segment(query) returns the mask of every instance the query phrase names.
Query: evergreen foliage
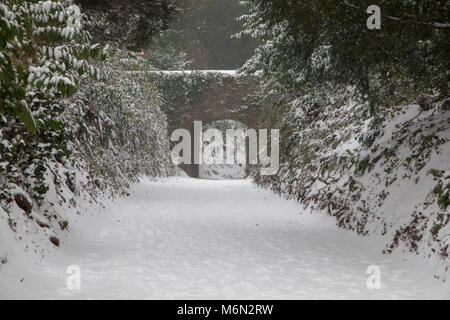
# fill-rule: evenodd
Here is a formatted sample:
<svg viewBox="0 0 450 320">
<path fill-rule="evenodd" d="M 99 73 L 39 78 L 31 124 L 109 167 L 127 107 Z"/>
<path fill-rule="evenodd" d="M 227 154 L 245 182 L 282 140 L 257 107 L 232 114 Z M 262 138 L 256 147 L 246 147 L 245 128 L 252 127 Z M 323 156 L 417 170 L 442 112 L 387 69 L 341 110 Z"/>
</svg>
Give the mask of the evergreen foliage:
<svg viewBox="0 0 450 320">
<path fill-rule="evenodd" d="M 268 79 L 272 78 L 282 85 L 284 91 L 306 92 L 317 84 L 330 82 L 334 85 L 354 85 L 369 102 L 372 109 L 394 97 L 410 98 L 410 94 L 425 91 L 430 93 L 436 90 L 443 98 L 448 96 L 448 77 L 450 49 L 449 39 L 450 27 L 450 5 L 448 1 L 433 1 L 423 0 L 407 1 L 397 0 L 380 3 L 382 24 L 380 30 L 369 30 L 366 25 L 366 21 L 369 16 L 365 10 L 371 5 L 376 4 L 369 0 L 355 2 L 349 1 L 317 0 L 280 1 L 260 0 L 245 1 L 250 7 L 251 14 L 243 17 L 246 22 L 243 33 L 262 37 L 264 44 L 247 66 L 248 71 L 261 70 Z"/>
<path fill-rule="evenodd" d="M 256 39 L 237 39 L 232 36 L 242 28 L 242 22 L 236 19 L 246 12 L 246 8 L 242 6 L 238 0 L 188 0 L 178 3 L 180 9 L 167 32 L 163 34 L 159 42 L 154 44 L 153 48 L 160 46 L 171 50 L 175 49 L 186 53 L 186 59 L 190 62 L 189 69 L 196 70 L 233 70 L 241 67 L 252 54 L 258 43 Z"/>
<path fill-rule="evenodd" d="M 1 35 L 0 40 L 0 77 L 1 81 L 0 92 L 1 101 L 0 108 L 0 169 L 0 199 L 11 199 L 11 183 L 21 185 L 35 200 L 40 201 L 48 189 L 48 185 L 44 182 L 47 169 L 46 163 L 54 161 L 64 163 L 70 152 L 67 147 L 67 138 L 63 120 L 61 115 L 65 107 L 61 99 L 73 95 L 76 90 L 80 75 L 84 73 L 97 76 L 99 72 L 86 61 L 92 56 L 97 57 L 101 54 L 100 49 L 90 46 L 88 35 L 82 28 L 82 21 L 78 21 L 77 10 L 71 1 L 11 1 L 0 4 Z"/>
<path fill-rule="evenodd" d="M 170 23 L 177 11 L 177 7 L 174 5 L 172 0 L 74 0 L 90 18 L 86 28 L 92 36 L 94 41 L 104 44 L 112 44 L 121 48 L 135 51 L 148 48 L 154 40 L 152 39 L 168 28 Z"/>
<path fill-rule="evenodd" d="M 100 81 L 85 77 L 82 82 L 78 91 L 70 102 L 66 114 L 70 129 L 70 137 L 77 156 L 85 162 L 94 187 L 98 187 L 102 190 L 119 191 L 125 192 L 129 182 L 137 182 L 140 175 L 157 176 L 168 175 L 174 172 L 170 157 L 169 142 L 167 138 L 167 124 L 166 115 L 159 109 L 163 101 L 161 95 L 157 89 L 148 79 L 148 72 L 151 67 L 141 58 L 137 58 L 135 54 L 118 49 L 110 51 L 106 60 L 98 65 L 102 70 L 102 76 Z"/>
<path fill-rule="evenodd" d="M 91 42 L 91 38 L 85 27 L 91 18 L 80 12 L 80 8 L 71 0 L 58 1 L 54 0 L 40 1 L 8 0 L 0 3 L 0 213 L 5 212 L 10 228 L 15 232 L 19 232 L 16 227 L 19 221 L 21 230 L 30 230 L 27 221 L 35 227 L 66 230 L 68 221 L 64 211 L 74 207 L 78 211 L 78 198 L 96 201 L 105 195 L 110 196 L 125 193 L 130 182 L 136 182 L 141 175 L 159 176 L 171 174 L 174 170 L 169 160 L 166 117 L 159 108 L 162 102 L 160 94 L 154 86 L 142 80 L 148 78 L 144 72 L 153 69 L 145 60 L 126 50 L 113 50 Z M 17 212 L 24 211 L 25 221 Z"/>
<path fill-rule="evenodd" d="M 261 76 L 259 97 L 268 119 L 263 126 L 281 129 L 280 166 L 278 174 L 273 176 L 254 176 L 256 183 L 299 201 L 312 210 L 324 210 L 337 218 L 339 226 L 351 229 L 363 235 L 378 232 L 389 237 L 388 252 L 402 243 L 409 249 L 416 252 L 423 246 L 423 252 L 448 257 L 448 220 L 447 190 L 450 168 L 438 160 L 446 157 L 450 143 L 448 78 L 450 73 L 449 1 L 386 1 L 378 3 L 381 9 L 381 30 L 369 30 L 366 25 L 368 5 L 376 4 L 372 1 L 358 1 L 304 0 L 292 1 L 248 0 L 250 14 L 242 17 L 246 24 L 238 36 L 261 37 L 262 43 L 240 71 L 246 74 Z M 417 196 L 409 203 L 403 203 L 394 213 L 388 204 L 399 202 L 402 186 Z M 426 173 L 435 166 L 439 166 L 440 176 L 432 180 Z"/>
</svg>

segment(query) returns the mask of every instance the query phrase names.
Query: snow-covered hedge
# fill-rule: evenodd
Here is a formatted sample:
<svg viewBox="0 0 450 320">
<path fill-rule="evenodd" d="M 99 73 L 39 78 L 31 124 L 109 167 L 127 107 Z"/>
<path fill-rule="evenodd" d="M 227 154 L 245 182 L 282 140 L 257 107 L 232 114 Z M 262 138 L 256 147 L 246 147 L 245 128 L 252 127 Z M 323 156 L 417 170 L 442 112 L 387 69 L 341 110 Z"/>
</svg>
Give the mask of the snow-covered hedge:
<svg viewBox="0 0 450 320">
<path fill-rule="evenodd" d="M 380 249 L 388 253 L 398 247 L 436 259 L 444 272 L 448 272 L 450 217 L 449 193 L 450 185 L 450 99 L 448 93 L 448 69 L 445 56 L 449 49 L 444 31 L 434 30 L 432 26 L 404 30 L 398 22 L 390 21 L 392 29 L 386 26 L 376 34 L 361 32 L 359 20 L 350 17 L 364 14 L 364 10 L 350 9 L 325 1 L 317 2 L 317 6 L 311 6 L 299 1 L 288 5 L 283 2 L 249 0 L 250 14 L 241 18 L 245 21 L 244 29 L 239 36 L 249 35 L 262 38 L 263 42 L 240 72 L 261 75 L 259 98 L 267 116 L 267 127 L 281 128 L 280 167 L 278 174 L 273 176 L 254 176 L 256 183 L 288 197 L 296 199 L 312 211 L 324 211 L 336 217 L 338 226 L 354 230 L 362 235 L 382 236 Z M 428 15 L 431 21 L 443 19 L 441 10 L 421 12 L 406 6 L 420 7 L 420 1 L 393 1 L 392 6 L 399 5 L 398 15 L 408 16 L 414 12 L 421 20 Z"/>
<path fill-rule="evenodd" d="M 3 229 L 8 229 L 16 239 L 25 239 L 24 248 L 37 251 L 39 241 L 35 237 L 43 237 L 59 246 L 58 233 L 68 229 L 67 210 L 75 205 L 74 197 L 75 191 L 74 178 L 76 174 L 68 163 L 71 152 L 68 143 L 65 119 L 61 116 L 66 106 L 63 99 L 71 96 L 76 90 L 81 73 L 98 77 L 98 71 L 88 63 L 88 59 L 99 58 L 102 53 L 99 47 L 91 47 L 88 34 L 82 29 L 83 19 L 78 8 L 71 0 L 59 1 L 7 1 L 0 3 L 0 98 L 0 221 L 3 237 L 9 236 Z M 12 243 L 2 238 L 0 242 L 4 246 Z"/>
<path fill-rule="evenodd" d="M 166 116 L 160 109 L 162 102 L 161 95 L 154 85 L 148 81 L 148 73 L 150 66 L 142 59 L 138 59 L 135 54 L 125 51 L 115 50 L 100 64 L 103 74 L 101 81 L 93 80 L 87 77 L 82 82 L 78 91 L 70 101 L 66 113 L 70 127 L 71 146 L 77 157 L 86 162 L 88 171 L 95 187 L 113 192 L 125 190 L 129 182 L 137 181 L 140 175 L 158 176 L 171 174 L 175 171 L 170 160 L 169 140 L 167 136 L 167 123 Z M 139 69 L 139 72 L 131 73 L 127 71 Z"/>
<path fill-rule="evenodd" d="M 88 42 L 88 35 L 82 30 L 81 23 L 74 21 L 78 11 L 71 1 L 42 1 L 38 2 L 20 1 L 7 1 L 0 5 L 0 22 L 2 26 L 2 32 L 0 44 L 0 94 L 2 102 L 0 106 L 1 137 L 0 154 L 0 183 L 4 186 L 0 192 L 0 199 L 11 199 L 12 184 L 19 183 L 38 202 L 49 188 L 43 181 L 46 170 L 45 161 L 63 162 L 65 157 L 71 152 L 67 149 L 63 121 L 60 116 L 64 109 L 61 98 L 70 96 L 75 92 L 80 74 L 85 73 L 96 74 L 96 69 L 88 64 L 87 59 L 93 54 L 99 54 L 99 50 L 92 50 Z"/>
<path fill-rule="evenodd" d="M 385 246 L 384 251 L 389 252 L 398 247 L 428 256 L 436 256 L 443 271 L 448 271 L 450 204 L 449 198 L 450 186 L 450 111 L 448 107 L 448 100 L 436 102 L 430 110 L 423 110 L 416 104 L 385 108 L 375 115 L 370 115 L 366 103 L 355 95 L 352 87 L 336 91 L 330 88 L 321 95 L 315 92 L 292 101 L 285 108 L 282 114 L 274 117 L 273 126 L 281 128 L 280 170 L 276 176 L 254 176 L 256 183 L 288 197 L 296 199 L 311 211 L 324 211 L 336 217 L 338 226 L 353 230 L 362 235 L 380 235 Z"/>
<path fill-rule="evenodd" d="M 72 0 L 56 1 L 38 1 L 6 0 L 0 4 L 0 180 L 0 257 L 6 257 L 5 251 L 14 251 L 11 239 L 22 240 L 20 246 L 29 251 L 40 253 L 54 245 L 58 246 L 70 227 L 70 221 L 87 208 L 94 206 L 102 207 L 102 198 L 125 192 L 128 183 L 136 181 L 140 175 L 168 175 L 172 169 L 169 160 L 165 117 L 159 108 L 162 100 L 157 90 L 139 75 L 123 76 L 123 70 L 146 69 L 134 54 L 120 52 L 114 56 L 104 48 L 96 44 L 91 44 L 89 35 L 83 28 L 86 18 Z"/>
</svg>

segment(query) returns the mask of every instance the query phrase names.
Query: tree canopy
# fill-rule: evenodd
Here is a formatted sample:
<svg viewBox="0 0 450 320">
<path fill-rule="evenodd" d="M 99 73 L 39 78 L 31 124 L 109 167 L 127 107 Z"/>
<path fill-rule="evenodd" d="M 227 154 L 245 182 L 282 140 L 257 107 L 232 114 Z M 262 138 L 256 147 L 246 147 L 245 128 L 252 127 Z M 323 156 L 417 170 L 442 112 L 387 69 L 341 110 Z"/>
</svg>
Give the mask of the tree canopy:
<svg viewBox="0 0 450 320">
<path fill-rule="evenodd" d="M 265 0 L 248 0 L 252 12 L 247 18 L 243 33 L 261 36 L 265 45 L 260 47 L 256 56 L 259 62 L 252 66 L 261 69 L 268 75 L 274 76 L 289 87 L 297 89 L 305 88 L 308 83 L 327 81 L 343 84 L 356 85 L 360 91 L 369 96 L 373 105 L 380 100 L 380 96 L 393 95 L 400 84 L 404 88 L 439 90 L 440 94 L 444 96 L 448 95 L 448 78 L 450 47 L 449 43 L 450 27 L 449 22 L 450 6 L 449 1 L 436 1 L 424 0 L 408 1 L 398 0 L 377 2 L 381 9 L 381 30 L 371 30 L 365 25 L 369 15 L 366 11 L 369 6 L 375 4 L 372 0 L 353 1 L 317 0 L 300 0 L 296 1 L 284 0 L 275 1 Z"/>
</svg>

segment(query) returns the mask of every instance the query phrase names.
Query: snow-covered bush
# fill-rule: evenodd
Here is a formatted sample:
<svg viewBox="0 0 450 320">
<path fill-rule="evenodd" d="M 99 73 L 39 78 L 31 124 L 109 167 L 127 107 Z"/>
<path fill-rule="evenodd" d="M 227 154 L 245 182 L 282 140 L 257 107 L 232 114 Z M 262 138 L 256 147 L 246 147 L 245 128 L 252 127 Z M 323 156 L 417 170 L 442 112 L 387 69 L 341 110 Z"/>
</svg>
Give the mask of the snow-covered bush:
<svg viewBox="0 0 450 320">
<path fill-rule="evenodd" d="M 39 1 L 7 0 L 0 3 L 0 202 L 0 223 L 13 231 L 17 239 L 22 239 L 31 234 L 38 235 L 48 239 L 55 245 L 60 245 L 56 234 L 68 228 L 67 215 L 56 208 L 63 207 L 67 209 L 75 206 L 75 196 L 77 192 L 75 181 L 76 174 L 71 169 L 69 162 L 71 152 L 69 147 L 65 120 L 62 115 L 66 106 L 64 100 L 75 93 L 81 75 L 98 76 L 98 72 L 87 60 L 101 56 L 101 49 L 90 46 L 88 34 L 83 30 L 83 17 L 72 1 Z M 23 247 L 31 249 L 37 245 L 37 241 L 29 240 Z"/>
<path fill-rule="evenodd" d="M 328 1 L 316 1 L 313 7 L 307 0 L 293 3 L 250 0 L 251 13 L 243 18 L 247 23 L 240 36 L 248 35 L 262 37 L 263 43 L 242 69 L 243 73 L 262 76 L 259 97 L 267 118 L 267 126 L 281 129 L 280 166 L 278 174 L 273 176 L 254 176 L 256 183 L 290 198 L 294 198 L 313 211 L 322 210 L 336 217 L 339 226 L 353 230 L 362 235 L 381 235 L 385 244 L 385 253 L 400 247 L 425 255 L 437 257 L 444 272 L 448 271 L 450 208 L 448 199 L 450 174 L 450 117 L 448 91 L 448 70 L 443 53 L 449 50 L 444 31 L 436 29 L 433 24 L 420 23 L 405 31 L 401 22 L 389 21 L 378 34 L 361 32 L 360 18 L 364 18 L 364 9 L 336 5 Z M 400 18 L 410 19 L 411 7 L 420 6 L 420 1 L 384 3 L 385 10 L 397 4 Z M 434 9 L 420 15 L 416 21 L 445 19 L 436 3 Z"/>
<path fill-rule="evenodd" d="M 170 159 L 169 141 L 167 137 L 167 123 L 165 114 L 159 109 L 162 102 L 160 94 L 148 79 L 146 72 L 150 70 L 150 66 L 142 59 L 138 59 L 135 54 L 120 50 L 114 50 L 100 66 L 103 74 L 100 82 L 86 77 L 82 82 L 78 91 L 72 99 L 66 113 L 70 123 L 70 129 L 71 145 L 77 156 L 86 161 L 88 171 L 94 185 L 102 190 L 109 189 L 110 191 L 125 190 L 129 182 L 136 181 L 140 175 L 158 176 L 171 174 L 173 169 Z"/>
<path fill-rule="evenodd" d="M 329 94 L 319 95 L 315 92 L 294 100 L 287 105 L 281 116 L 276 116 L 272 125 L 281 128 L 280 170 L 276 176 L 254 176 L 256 183 L 287 197 L 296 199 L 312 211 L 324 211 L 337 218 L 337 224 L 341 227 L 353 230 L 362 235 L 377 234 L 383 237 L 386 253 L 398 247 L 426 255 L 433 255 L 442 259 L 444 269 L 448 267 L 444 262 L 448 259 L 449 247 L 450 215 L 448 197 L 450 186 L 450 168 L 448 162 L 450 155 L 450 110 L 442 110 L 444 103 L 440 102 L 431 110 L 423 110 L 417 105 L 406 105 L 385 109 L 373 117 L 367 111 L 367 103 L 355 96 L 352 88 L 336 92 L 329 88 Z"/>
<path fill-rule="evenodd" d="M 14 195 L 10 192 L 16 187 L 23 188 L 30 197 L 39 202 L 50 187 L 45 182 L 45 176 L 49 169 L 48 162 L 64 163 L 70 152 L 67 147 L 67 139 L 61 114 L 65 107 L 62 99 L 75 93 L 80 74 L 86 73 L 95 76 L 97 70 L 88 64 L 87 59 L 93 55 L 98 55 L 100 51 L 91 49 L 87 33 L 83 31 L 78 8 L 70 1 L 6 1 L 0 5 L 1 36 L 0 41 L 0 94 L 2 102 L 0 106 L 0 186 L 0 200 L 4 203 L 11 202 Z"/>
<path fill-rule="evenodd" d="M 147 174 L 152 176 L 168 174 L 172 169 L 169 162 L 165 116 L 159 108 L 161 99 L 156 89 L 146 81 L 147 77 L 141 74 L 125 74 L 126 69 L 143 70 L 134 54 L 122 53 L 106 58 L 108 51 L 97 44 L 91 45 L 89 34 L 83 29 L 86 18 L 72 0 L 56 1 L 37 1 L 7 0 L 0 3 L 0 226 L 0 255 L 4 256 L 4 250 L 11 250 L 9 238 L 19 239 L 22 247 L 37 252 L 45 250 L 44 242 L 58 246 L 70 227 L 69 222 L 89 206 L 102 206 L 102 198 L 125 190 L 129 182 L 136 181 L 139 175 Z"/>
</svg>

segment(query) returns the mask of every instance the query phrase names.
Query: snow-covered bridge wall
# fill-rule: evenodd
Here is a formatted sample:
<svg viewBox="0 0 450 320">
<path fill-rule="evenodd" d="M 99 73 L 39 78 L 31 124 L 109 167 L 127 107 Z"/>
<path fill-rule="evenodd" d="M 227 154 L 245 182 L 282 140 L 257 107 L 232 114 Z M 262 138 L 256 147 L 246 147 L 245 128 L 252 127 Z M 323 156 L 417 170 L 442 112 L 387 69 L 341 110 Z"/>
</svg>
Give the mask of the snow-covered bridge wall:
<svg viewBox="0 0 450 320">
<path fill-rule="evenodd" d="M 237 75 L 235 71 L 203 70 L 199 71 L 157 71 L 149 74 L 150 81 L 164 94 L 163 110 L 168 116 L 169 136 L 173 130 L 180 128 L 189 129 L 192 133 L 194 121 L 201 121 L 205 124 L 219 120 L 233 120 L 238 121 L 250 128 L 257 128 L 261 115 L 261 110 L 257 102 L 252 100 L 251 93 L 257 91 L 258 81 L 255 77 Z M 198 177 L 199 173 L 198 165 L 182 165 L 182 169 L 189 175 L 193 177 Z"/>
</svg>

